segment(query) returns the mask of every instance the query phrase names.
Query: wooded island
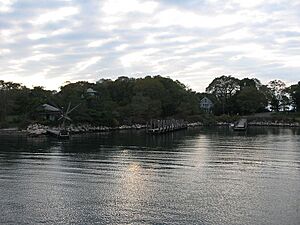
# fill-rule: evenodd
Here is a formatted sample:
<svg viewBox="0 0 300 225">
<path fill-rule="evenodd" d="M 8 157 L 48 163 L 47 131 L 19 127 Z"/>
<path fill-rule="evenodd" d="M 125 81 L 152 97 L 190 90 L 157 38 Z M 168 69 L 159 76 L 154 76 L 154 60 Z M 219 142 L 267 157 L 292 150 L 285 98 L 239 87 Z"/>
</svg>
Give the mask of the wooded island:
<svg viewBox="0 0 300 225">
<path fill-rule="evenodd" d="M 218 121 L 232 120 L 239 116 L 267 112 L 274 112 L 273 117 L 298 121 L 300 109 L 300 83 L 287 86 L 281 80 L 275 80 L 263 85 L 258 79 L 252 78 L 239 79 L 232 76 L 222 76 L 214 79 L 206 89 L 206 93 L 197 93 L 178 81 L 160 76 L 147 76 L 143 78 L 130 78 L 122 76 L 115 80 L 102 79 L 95 83 L 81 81 L 74 83 L 67 82 L 57 91 L 45 90 L 42 86 L 28 88 L 18 83 L 0 81 L 0 128 L 15 127 L 25 127 L 32 123 L 51 124 L 58 124 L 55 111 L 66 109 L 70 103 L 74 106 L 78 106 L 71 114 L 73 124 L 86 123 L 95 125 L 112 126 L 139 124 L 145 124 L 152 119 L 165 119 L 169 118 L 182 119 L 189 122 L 200 122 L 209 124 Z M 208 109 L 201 106 L 203 98 L 209 99 L 212 105 Z M 45 114 L 47 110 L 51 111 Z"/>
</svg>

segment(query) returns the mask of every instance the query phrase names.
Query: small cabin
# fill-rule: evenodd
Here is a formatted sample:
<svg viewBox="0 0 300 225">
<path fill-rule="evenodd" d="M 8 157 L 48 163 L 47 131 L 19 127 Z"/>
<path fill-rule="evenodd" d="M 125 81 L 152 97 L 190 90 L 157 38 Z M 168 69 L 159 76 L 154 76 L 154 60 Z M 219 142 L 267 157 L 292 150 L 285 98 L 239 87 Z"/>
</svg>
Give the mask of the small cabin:
<svg viewBox="0 0 300 225">
<path fill-rule="evenodd" d="M 42 118 L 46 120 L 52 121 L 56 121 L 54 120 L 58 119 L 61 114 L 61 110 L 51 105 L 47 104 L 43 104 L 37 108 L 37 111 Z"/>
<path fill-rule="evenodd" d="M 209 98 L 205 97 L 201 99 L 200 104 L 200 108 L 204 111 L 208 113 L 212 112 L 212 109 L 214 105 L 213 103 Z"/>
</svg>

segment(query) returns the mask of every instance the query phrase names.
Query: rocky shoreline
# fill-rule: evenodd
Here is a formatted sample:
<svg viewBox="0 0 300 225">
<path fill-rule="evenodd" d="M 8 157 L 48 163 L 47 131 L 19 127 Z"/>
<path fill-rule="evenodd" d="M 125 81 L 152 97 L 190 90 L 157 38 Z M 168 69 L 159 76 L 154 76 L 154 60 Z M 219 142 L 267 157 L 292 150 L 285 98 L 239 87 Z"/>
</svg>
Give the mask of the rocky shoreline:
<svg viewBox="0 0 300 225">
<path fill-rule="evenodd" d="M 130 130 L 135 130 L 146 129 L 146 125 L 139 124 L 129 125 L 124 125 L 116 127 L 99 126 L 95 126 L 88 124 L 82 124 L 78 125 L 71 125 L 66 128 L 72 134 L 96 133 L 113 131 Z M 21 130 L 17 128 L 0 129 L 0 133 L 5 134 L 21 134 L 28 135 L 34 137 L 40 136 L 47 135 L 49 129 L 52 130 L 59 130 L 59 127 L 53 127 L 47 126 L 40 124 L 30 124 L 25 130 Z M 248 122 L 248 126 L 253 127 L 271 127 L 294 128 L 300 128 L 300 122 L 283 122 L 277 121 L 273 122 L 265 121 L 261 122 L 255 121 L 251 121 L 253 122 Z M 188 123 L 187 126 L 191 128 L 196 127 L 207 126 L 200 122 L 195 122 L 193 123 Z M 209 125 L 212 126 L 229 126 L 233 123 L 223 122 L 217 122 L 219 123 Z"/>
<path fill-rule="evenodd" d="M 261 122 L 255 121 L 251 121 L 253 122 L 248 122 L 248 126 L 266 127 L 300 127 L 300 123 L 298 122 L 282 122 L 278 121 L 274 122 L 266 121 Z M 217 122 L 217 123 L 209 125 L 210 126 L 229 126 L 233 123 L 225 122 Z M 188 127 L 207 126 L 200 122 L 196 122 L 194 123 L 190 123 L 189 122 Z"/>
<path fill-rule="evenodd" d="M 97 126 L 93 126 L 89 124 L 82 124 L 80 125 L 71 125 L 67 127 L 66 126 L 66 130 L 73 134 L 89 133 L 104 132 L 120 130 L 125 130 L 136 129 L 134 130 L 141 129 L 145 129 L 146 125 L 135 124 L 131 126 L 125 125 L 124 125 L 117 127 Z M 31 136 L 35 136 L 46 135 L 48 132 L 48 130 L 56 131 L 60 130 L 60 128 L 58 127 L 52 127 L 39 124 L 31 124 L 33 125 L 29 125 L 25 131 L 27 133 Z"/>
<path fill-rule="evenodd" d="M 266 122 L 249 122 L 248 125 L 251 126 L 259 126 L 276 127 L 300 127 L 300 123 L 298 122 L 270 122 L 264 121 Z"/>
<path fill-rule="evenodd" d="M 297 122 L 293 123 L 276 122 L 248 122 L 248 126 L 251 127 L 287 127 L 285 128 L 292 127 L 300 127 L 300 123 Z M 217 123 L 217 126 L 229 126 L 232 124 L 230 123 Z"/>
</svg>

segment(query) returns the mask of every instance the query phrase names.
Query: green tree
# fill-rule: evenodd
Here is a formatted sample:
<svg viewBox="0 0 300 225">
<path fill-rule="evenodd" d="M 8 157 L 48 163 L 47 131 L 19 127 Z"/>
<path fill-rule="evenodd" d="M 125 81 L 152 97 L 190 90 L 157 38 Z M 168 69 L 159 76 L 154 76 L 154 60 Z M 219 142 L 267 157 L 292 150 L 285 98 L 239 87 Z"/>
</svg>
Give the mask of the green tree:
<svg viewBox="0 0 300 225">
<path fill-rule="evenodd" d="M 232 98 L 240 89 L 240 80 L 231 76 L 220 76 L 222 77 L 215 78 L 209 85 L 206 89 L 207 92 L 210 93 L 214 94 L 222 106 L 222 113 L 229 113 L 230 105 L 232 105 Z"/>
<path fill-rule="evenodd" d="M 249 87 L 245 87 L 237 94 L 236 99 L 237 97 L 237 102 L 240 114 L 251 114 L 262 111 L 267 107 L 268 103 L 268 101 L 264 94 L 260 91 L 254 86 L 247 86 Z"/>
<path fill-rule="evenodd" d="M 286 86 L 284 82 L 280 80 L 273 80 L 268 83 L 268 88 L 270 89 L 271 95 L 270 103 L 271 107 L 272 110 L 277 112 L 280 111 L 281 107 L 281 102 L 282 104 L 283 97 L 285 94 L 284 90 L 286 89 Z"/>
<path fill-rule="evenodd" d="M 297 83 L 299 84 L 291 85 L 289 88 L 289 92 L 291 96 L 292 106 L 293 104 L 294 109 L 298 112 L 300 112 L 300 82 Z"/>
<path fill-rule="evenodd" d="M 13 118 L 13 120 L 19 120 L 22 115 L 27 113 L 28 108 L 28 102 L 26 101 L 19 101 L 20 98 L 24 97 L 28 93 L 28 89 L 20 84 L 19 83 L 7 82 L 6 82 L 2 80 L 0 82 L 0 123 L 6 123 Z"/>
</svg>

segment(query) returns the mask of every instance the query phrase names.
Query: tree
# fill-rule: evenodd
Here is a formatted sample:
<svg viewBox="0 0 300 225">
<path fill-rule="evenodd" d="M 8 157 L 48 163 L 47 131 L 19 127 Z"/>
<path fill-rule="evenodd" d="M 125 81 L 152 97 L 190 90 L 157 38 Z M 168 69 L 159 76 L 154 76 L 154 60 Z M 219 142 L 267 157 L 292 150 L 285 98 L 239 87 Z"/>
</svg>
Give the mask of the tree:
<svg viewBox="0 0 300 225">
<path fill-rule="evenodd" d="M 223 114 L 226 112 L 228 112 L 230 101 L 233 96 L 236 92 L 240 90 L 240 80 L 231 76 L 220 76 L 222 77 L 215 78 L 209 85 L 206 89 L 207 92 L 215 95 L 222 106 L 222 110 Z"/>
<path fill-rule="evenodd" d="M 272 110 L 277 112 L 280 111 L 283 98 L 284 94 L 285 94 L 284 90 L 286 89 L 286 86 L 284 82 L 280 80 L 273 80 L 268 83 L 268 88 L 270 89 L 271 93 L 271 97 L 270 101 L 271 109 Z M 284 107 L 286 107 L 285 105 Z"/>
<path fill-rule="evenodd" d="M 254 86 L 247 86 L 249 87 L 245 87 L 236 95 L 239 112 L 242 114 L 250 114 L 262 111 L 267 107 L 268 103 L 268 101 L 264 94 L 260 91 Z"/>
<path fill-rule="evenodd" d="M 254 78 L 245 78 L 239 81 L 241 91 L 243 88 L 252 87 L 253 87 L 257 89 L 258 91 L 262 86 L 262 85 L 260 81 L 258 79 Z"/>
<path fill-rule="evenodd" d="M 292 106 L 293 104 L 294 109 L 298 112 L 300 112 L 300 82 L 298 82 L 298 84 L 293 85 L 289 87 L 289 92 L 291 96 Z"/>
<path fill-rule="evenodd" d="M 0 123 L 6 123 L 9 115 L 11 118 L 12 116 L 16 117 L 21 115 L 25 112 L 26 112 L 27 105 L 28 105 L 26 101 L 24 102 L 18 102 L 18 99 L 23 96 L 26 96 L 26 92 L 28 89 L 20 84 L 19 83 L 7 82 L 0 80 Z"/>
<path fill-rule="evenodd" d="M 125 76 L 121 76 L 116 80 L 108 87 L 110 92 L 111 98 L 112 96 L 113 101 L 116 101 L 120 106 L 124 106 L 130 103 L 133 96 L 133 90 L 135 82 L 135 79 L 126 77 Z"/>
</svg>

